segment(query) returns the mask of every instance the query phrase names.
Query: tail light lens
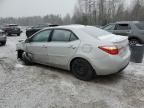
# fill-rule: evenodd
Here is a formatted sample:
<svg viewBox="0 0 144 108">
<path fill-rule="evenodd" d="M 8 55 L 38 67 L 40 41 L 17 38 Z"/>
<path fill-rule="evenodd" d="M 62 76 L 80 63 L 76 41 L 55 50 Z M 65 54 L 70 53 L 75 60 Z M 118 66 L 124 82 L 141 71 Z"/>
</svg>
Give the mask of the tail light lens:
<svg viewBox="0 0 144 108">
<path fill-rule="evenodd" d="M 12 29 L 8 27 L 6 28 L 4 29 L 6 30 L 8 30 Z"/>
<path fill-rule="evenodd" d="M 99 46 L 98 48 L 109 54 L 113 55 L 117 55 L 119 53 L 119 49 L 115 46 Z"/>
</svg>

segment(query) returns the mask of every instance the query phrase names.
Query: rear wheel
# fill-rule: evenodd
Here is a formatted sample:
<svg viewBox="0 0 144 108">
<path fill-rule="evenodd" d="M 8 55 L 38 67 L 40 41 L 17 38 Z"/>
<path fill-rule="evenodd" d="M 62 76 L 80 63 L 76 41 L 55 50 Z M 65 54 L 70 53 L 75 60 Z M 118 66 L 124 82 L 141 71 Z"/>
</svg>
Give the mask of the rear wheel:
<svg viewBox="0 0 144 108">
<path fill-rule="evenodd" d="M 130 39 L 129 41 L 129 45 L 133 45 L 140 44 L 139 40 L 137 39 Z"/>
<path fill-rule="evenodd" d="M 76 77 L 81 80 L 88 81 L 93 79 L 95 75 L 94 73 L 95 71 L 94 70 L 88 61 L 84 60 L 85 59 L 77 58 L 79 59 L 74 59 L 76 60 L 72 61 L 71 66 L 71 70 Z"/>
</svg>

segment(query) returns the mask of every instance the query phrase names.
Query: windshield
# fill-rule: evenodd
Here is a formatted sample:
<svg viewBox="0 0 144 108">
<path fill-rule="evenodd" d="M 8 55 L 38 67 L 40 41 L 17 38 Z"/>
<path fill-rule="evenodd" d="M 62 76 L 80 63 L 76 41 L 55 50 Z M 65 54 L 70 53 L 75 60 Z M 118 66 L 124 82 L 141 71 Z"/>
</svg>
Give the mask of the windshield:
<svg viewBox="0 0 144 108">
<path fill-rule="evenodd" d="M 139 28 L 137 29 L 144 30 L 144 23 L 138 23 L 135 25 Z"/>
<path fill-rule="evenodd" d="M 94 36 L 92 37 L 97 37 L 111 34 L 111 33 L 96 27 L 88 26 L 87 27 L 81 28 L 81 30 L 89 35 Z"/>
</svg>

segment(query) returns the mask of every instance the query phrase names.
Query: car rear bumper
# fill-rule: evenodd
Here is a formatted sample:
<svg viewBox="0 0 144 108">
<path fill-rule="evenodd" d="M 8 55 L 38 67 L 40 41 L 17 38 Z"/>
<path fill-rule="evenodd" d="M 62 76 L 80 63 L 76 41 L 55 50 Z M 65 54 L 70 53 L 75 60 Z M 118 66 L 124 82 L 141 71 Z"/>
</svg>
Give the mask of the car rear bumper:
<svg viewBox="0 0 144 108">
<path fill-rule="evenodd" d="M 8 39 L 7 38 L 6 36 L 0 36 L 0 42 L 4 42 Z"/>
<path fill-rule="evenodd" d="M 129 63 L 130 59 L 130 51 L 128 51 L 128 52 L 124 57 L 116 56 L 111 56 L 111 55 L 107 57 L 103 58 L 98 61 L 93 59 L 91 62 L 93 63 L 91 63 L 93 67 L 96 72 L 97 75 L 107 75 L 116 73 L 120 71 L 121 71 L 126 68 Z"/>
</svg>

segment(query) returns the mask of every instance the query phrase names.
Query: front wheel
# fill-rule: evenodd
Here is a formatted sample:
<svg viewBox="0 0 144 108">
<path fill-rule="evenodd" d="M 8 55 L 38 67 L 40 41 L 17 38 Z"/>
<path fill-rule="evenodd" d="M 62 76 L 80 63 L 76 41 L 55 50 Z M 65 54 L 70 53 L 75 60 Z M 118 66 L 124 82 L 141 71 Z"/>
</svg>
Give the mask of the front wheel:
<svg viewBox="0 0 144 108">
<path fill-rule="evenodd" d="M 33 64 L 32 61 L 32 57 L 30 56 L 31 55 L 25 52 L 22 53 L 22 58 L 21 59 L 24 63 L 26 65 L 32 65 Z"/>
<path fill-rule="evenodd" d="M 20 36 L 20 33 L 18 33 L 17 36 Z"/>
<path fill-rule="evenodd" d="M 88 81 L 93 79 L 95 75 L 94 73 L 95 73 L 94 69 L 92 67 L 89 62 L 83 59 L 79 58 L 77 59 L 75 59 L 71 64 L 71 70 L 76 77 L 81 80 Z"/>
</svg>

